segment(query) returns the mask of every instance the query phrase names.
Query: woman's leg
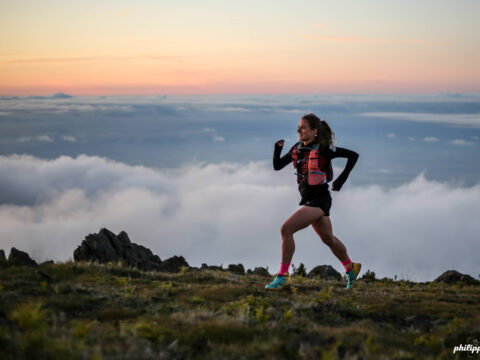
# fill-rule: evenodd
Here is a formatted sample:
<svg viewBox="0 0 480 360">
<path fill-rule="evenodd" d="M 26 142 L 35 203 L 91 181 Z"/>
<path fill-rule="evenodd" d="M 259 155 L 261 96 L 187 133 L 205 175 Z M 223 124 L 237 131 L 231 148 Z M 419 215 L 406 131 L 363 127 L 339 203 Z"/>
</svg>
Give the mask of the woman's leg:
<svg viewBox="0 0 480 360">
<path fill-rule="evenodd" d="M 342 263 L 344 267 L 347 274 L 347 279 L 348 281 L 346 289 L 350 289 L 355 281 L 361 269 L 361 263 L 354 263 L 350 260 L 348 256 L 347 251 L 344 245 L 337 237 L 333 235 L 331 222 L 329 216 L 325 216 L 312 223 L 312 226 L 325 244 L 327 244 L 335 255 Z"/>
<path fill-rule="evenodd" d="M 293 235 L 296 232 L 312 224 L 322 218 L 325 214 L 321 208 L 303 206 L 293 214 L 284 223 L 281 228 L 282 244 L 282 264 L 288 264 L 291 262 L 295 249 L 295 245 Z"/>
<path fill-rule="evenodd" d="M 312 223 L 312 226 L 316 232 L 320 237 L 325 244 L 330 247 L 335 256 L 343 263 L 345 261 L 349 258 L 347 252 L 346 248 L 342 242 L 333 234 L 331 222 L 329 216 L 324 216 Z"/>
</svg>

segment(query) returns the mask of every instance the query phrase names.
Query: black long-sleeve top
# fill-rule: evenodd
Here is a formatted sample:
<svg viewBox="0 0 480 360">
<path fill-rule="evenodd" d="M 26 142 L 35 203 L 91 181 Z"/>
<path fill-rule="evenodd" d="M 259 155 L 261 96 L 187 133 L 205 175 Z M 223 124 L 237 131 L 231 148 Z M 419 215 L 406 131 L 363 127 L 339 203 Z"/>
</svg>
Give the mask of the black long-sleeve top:
<svg viewBox="0 0 480 360">
<path fill-rule="evenodd" d="M 311 149 L 314 143 L 304 145 L 300 142 L 295 144 L 284 156 L 280 157 L 283 148 L 276 143 L 273 156 L 273 164 L 274 170 L 280 170 L 292 162 L 292 154 L 295 147 L 301 144 L 298 150 L 298 160 L 304 161 L 297 161 L 296 168 L 298 174 L 297 179 L 299 191 L 302 197 L 301 204 L 315 198 L 323 195 L 328 188 L 328 184 L 310 185 L 307 182 L 308 162 L 307 160 Z M 347 162 L 345 167 L 341 174 L 333 181 L 333 190 L 339 191 L 347 179 L 350 173 L 357 161 L 359 154 L 354 151 L 339 147 L 333 148 L 326 146 L 319 146 L 319 167 L 321 171 L 327 173 L 330 160 L 338 157 L 347 158 Z"/>
</svg>

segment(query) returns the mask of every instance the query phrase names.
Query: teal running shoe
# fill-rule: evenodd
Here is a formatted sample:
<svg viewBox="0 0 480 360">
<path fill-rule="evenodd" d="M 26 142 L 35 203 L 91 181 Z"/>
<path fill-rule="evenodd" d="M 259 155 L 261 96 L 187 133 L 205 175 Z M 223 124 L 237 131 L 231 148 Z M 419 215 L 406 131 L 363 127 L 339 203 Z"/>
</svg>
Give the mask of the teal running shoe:
<svg viewBox="0 0 480 360">
<path fill-rule="evenodd" d="M 265 286 L 266 289 L 273 290 L 278 290 L 283 289 L 288 283 L 289 285 L 289 280 L 290 280 L 288 276 L 284 276 L 277 274 L 273 281 L 269 284 Z"/>
<path fill-rule="evenodd" d="M 352 268 L 347 274 L 348 283 L 347 284 L 346 289 L 350 289 L 353 285 L 354 281 L 356 280 L 361 269 L 361 264 L 359 263 L 352 263 Z"/>
</svg>

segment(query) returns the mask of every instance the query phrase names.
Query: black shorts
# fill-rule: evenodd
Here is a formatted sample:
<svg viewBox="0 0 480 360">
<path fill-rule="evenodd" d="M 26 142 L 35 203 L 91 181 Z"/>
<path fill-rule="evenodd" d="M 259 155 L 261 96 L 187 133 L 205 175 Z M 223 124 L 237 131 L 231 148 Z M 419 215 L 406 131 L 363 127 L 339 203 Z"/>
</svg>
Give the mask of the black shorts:
<svg viewBox="0 0 480 360">
<path fill-rule="evenodd" d="M 303 205 L 311 207 L 317 207 L 321 208 L 324 212 L 326 216 L 330 216 L 330 210 L 332 202 L 332 199 L 329 193 L 326 193 L 324 196 L 315 198 L 307 201 L 305 202 L 302 201 L 299 205 Z"/>
</svg>

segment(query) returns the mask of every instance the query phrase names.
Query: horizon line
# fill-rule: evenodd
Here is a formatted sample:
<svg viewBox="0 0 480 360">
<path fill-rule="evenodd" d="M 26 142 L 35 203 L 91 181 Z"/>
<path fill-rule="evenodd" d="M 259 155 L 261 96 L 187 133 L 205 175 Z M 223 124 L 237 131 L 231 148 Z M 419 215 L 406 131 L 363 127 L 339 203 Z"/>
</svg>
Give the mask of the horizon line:
<svg viewBox="0 0 480 360">
<path fill-rule="evenodd" d="M 285 93 L 263 92 L 253 92 L 249 93 L 243 92 L 226 92 L 220 93 L 216 92 L 208 93 L 178 93 L 174 92 L 170 93 L 167 92 L 163 93 L 112 93 L 90 94 L 58 91 L 56 92 L 42 93 L 31 93 L 27 95 L 23 94 L 0 93 L 0 99 L 7 97 L 13 97 L 21 99 L 27 99 L 30 97 L 41 97 L 47 99 L 55 99 L 54 96 L 58 94 L 67 95 L 66 99 L 76 97 L 99 97 L 103 96 L 112 97 L 127 97 L 131 96 L 135 97 L 150 96 L 306 96 L 319 95 L 342 96 L 367 96 L 371 95 L 388 96 L 399 96 L 408 95 L 406 96 L 439 95 L 456 96 L 461 95 L 476 96 L 480 96 L 480 92 L 447 92 L 386 92 L 382 93 L 378 92 L 299 92 Z M 64 100 L 61 98 L 57 98 L 57 100 Z"/>
</svg>

